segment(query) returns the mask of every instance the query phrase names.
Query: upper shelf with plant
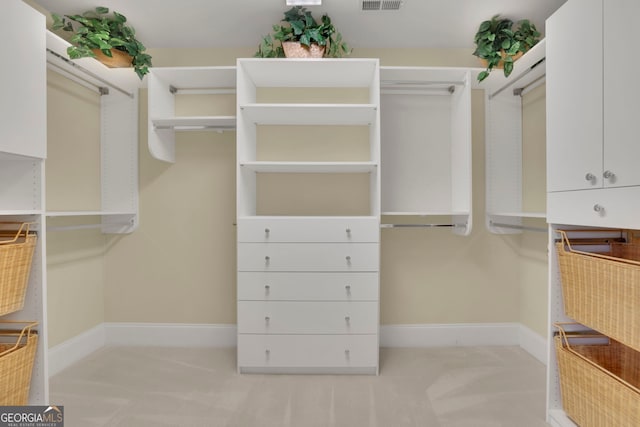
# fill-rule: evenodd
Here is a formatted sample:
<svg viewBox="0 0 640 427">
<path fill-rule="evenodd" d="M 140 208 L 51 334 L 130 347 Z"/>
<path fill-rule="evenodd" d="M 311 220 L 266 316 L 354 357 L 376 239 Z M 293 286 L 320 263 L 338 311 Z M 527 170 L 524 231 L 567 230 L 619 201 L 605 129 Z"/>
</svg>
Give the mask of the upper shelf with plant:
<svg viewBox="0 0 640 427">
<path fill-rule="evenodd" d="M 495 15 L 491 19 L 481 23 L 474 39 L 476 46 L 473 55 L 478 56 L 484 63 L 486 70 L 479 73 L 477 81 L 482 81 L 488 77 L 493 68 L 503 68 L 505 77 L 509 76 L 513 70 L 514 62 L 540 41 L 540 34 L 533 23 L 525 19 L 521 20 L 514 24 L 513 20 Z"/>
<path fill-rule="evenodd" d="M 263 38 L 254 57 L 272 58 L 277 57 L 341 57 L 349 55 L 351 50 L 343 39 L 341 33 L 337 31 L 329 16 L 324 14 L 319 22 L 313 17 L 311 12 L 301 6 L 295 6 L 284 13 L 284 17 L 279 24 L 272 25 L 273 33 Z"/>
<path fill-rule="evenodd" d="M 70 42 L 73 44 L 66 50 L 71 59 L 86 57 L 98 58 L 108 66 L 113 67 L 121 66 L 132 67 L 141 80 L 148 72 L 151 65 L 151 56 L 147 54 L 145 46 L 136 38 L 134 29 L 127 24 L 127 18 L 123 15 L 116 12 L 109 14 L 109 9 L 105 7 L 96 7 L 95 10 L 88 11 L 80 15 L 66 15 L 62 17 L 56 14 L 52 14 L 53 22 L 52 29 L 73 32 Z M 114 61 L 115 57 L 124 55 L 124 65 L 117 65 Z"/>
</svg>

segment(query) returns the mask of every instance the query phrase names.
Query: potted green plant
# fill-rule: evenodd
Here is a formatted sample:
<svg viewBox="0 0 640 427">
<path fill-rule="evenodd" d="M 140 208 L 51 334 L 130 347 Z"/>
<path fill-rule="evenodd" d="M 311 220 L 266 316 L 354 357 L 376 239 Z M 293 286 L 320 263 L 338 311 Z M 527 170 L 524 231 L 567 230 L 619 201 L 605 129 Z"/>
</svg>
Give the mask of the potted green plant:
<svg viewBox="0 0 640 427">
<path fill-rule="evenodd" d="M 313 17 L 311 12 L 301 6 L 295 6 L 285 12 L 280 24 L 272 25 L 273 33 L 263 38 L 254 57 L 342 57 L 350 54 L 351 50 L 342 38 L 341 33 L 337 31 L 329 16 L 324 14 L 319 22 Z"/>
<path fill-rule="evenodd" d="M 485 62 L 486 70 L 478 74 L 478 81 L 483 81 L 494 68 L 503 68 L 505 77 L 509 76 L 513 70 L 514 61 L 524 54 L 540 40 L 540 34 L 533 23 L 526 19 L 518 21 L 515 26 L 512 20 L 495 15 L 491 19 L 481 23 L 474 39 L 476 48 L 473 54 Z"/>
<path fill-rule="evenodd" d="M 66 15 L 62 17 L 56 14 L 52 14 L 53 22 L 52 29 L 73 32 L 70 42 L 73 44 L 67 50 L 69 57 L 73 59 L 85 57 L 93 57 L 99 59 L 108 66 L 113 67 L 123 66 L 128 67 L 132 66 L 141 80 L 148 71 L 151 64 L 151 56 L 145 53 L 146 47 L 136 39 L 134 29 L 127 24 L 127 18 L 123 15 L 116 12 L 109 14 L 109 9 L 105 7 L 96 7 L 95 10 L 85 12 L 81 15 Z M 124 56 L 123 64 L 119 65 L 115 58 Z"/>
</svg>

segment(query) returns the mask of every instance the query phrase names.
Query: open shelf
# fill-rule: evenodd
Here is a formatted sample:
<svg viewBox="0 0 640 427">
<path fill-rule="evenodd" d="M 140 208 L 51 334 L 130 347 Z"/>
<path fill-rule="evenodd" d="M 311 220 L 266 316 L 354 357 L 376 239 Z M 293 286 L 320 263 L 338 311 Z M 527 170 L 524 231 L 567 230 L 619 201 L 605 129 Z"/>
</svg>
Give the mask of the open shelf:
<svg viewBox="0 0 640 427">
<path fill-rule="evenodd" d="M 301 162 L 279 161 L 250 161 L 248 162 L 240 162 L 240 166 L 257 172 L 272 173 L 365 173 L 375 171 L 378 166 L 373 162 Z"/>
<path fill-rule="evenodd" d="M 236 127 L 236 120 L 235 116 L 192 116 L 190 117 L 176 117 L 153 119 L 151 121 L 155 130 L 174 130 L 179 131 L 202 130 L 231 130 L 235 131 Z"/>
<path fill-rule="evenodd" d="M 376 121 L 377 106 L 372 104 L 264 104 L 244 104 L 239 107 L 247 120 L 256 124 L 269 125 L 370 125 Z"/>
</svg>

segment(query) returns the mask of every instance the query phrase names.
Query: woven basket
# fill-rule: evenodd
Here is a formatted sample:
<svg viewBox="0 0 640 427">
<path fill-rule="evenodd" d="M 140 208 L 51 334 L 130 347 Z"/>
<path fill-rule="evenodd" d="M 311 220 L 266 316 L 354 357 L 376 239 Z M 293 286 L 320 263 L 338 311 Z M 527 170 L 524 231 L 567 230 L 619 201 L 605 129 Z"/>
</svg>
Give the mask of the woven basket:
<svg viewBox="0 0 640 427">
<path fill-rule="evenodd" d="M 38 337 L 34 328 L 38 324 L 35 322 L 28 323 L 23 329 L 16 329 L 16 323 L 26 324 L 23 322 L 0 322 L 0 341 L 0 406 L 20 406 L 29 404 L 29 393 Z"/>
<path fill-rule="evenodd" d="M 313 42 L 309 47 L 304 46 L 299 42 L 283 42 L 282 45 L 286 58 L 322 58 L 325 52 L 326 46 L 321 46 Z"/>
<path fill-rule="evenodd" d="M 640 427 L 640 353 L 614 340 L 610 340 L 605 344 L 593 344 L 594 335 L 579 336 L 564 331 L 561 325 L 556 325 L 561 333 L 554 338 L 559 368 L 560 386 L 563 408 L 569 417 L 582 427 Z M 607 337 L 599 336 L 601 341 Z"/>
<path fill-rule="evenodd" d="M 106 66 L 110 68 L 127 68 L 132 66 L 133 57 L 126 52 L 119 50 L 115 49 L 111 49 L 112 58 L 106 55 L 99 49 L 91 49 L 96 56 L 97 61 L 98 60 Z"/>
<path fill-rule="evenodd" d="M 556 244 L 561 275 L 564 309 L 567 316 L 640 352 L 640 262 L 633 259 L 640 259 L 640 250 L 634 242 L 627 244 L 611 243 L 611 252 L 614 256 L 584 252 L 573 249 L 565 231 L 559 231 L 563 240 Z"/>
<path fill-rule="evenodd" d="M 22 309 L 24 305 L 24 301 L 30 272 L 32 259 L 36 243 L 37 237 L 34 233 L 29 233 L 29 223 L 22 223 L 19 230 L 8 235 L 4 232 L 0 233 L 0 316 Z"/>
</svg>

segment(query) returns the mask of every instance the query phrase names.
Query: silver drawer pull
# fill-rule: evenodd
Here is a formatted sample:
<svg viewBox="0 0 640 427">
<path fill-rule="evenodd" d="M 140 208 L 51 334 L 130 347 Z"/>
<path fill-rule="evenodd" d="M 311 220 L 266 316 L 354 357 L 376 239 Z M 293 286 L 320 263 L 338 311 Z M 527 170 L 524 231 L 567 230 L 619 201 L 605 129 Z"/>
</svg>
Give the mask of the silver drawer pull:
<svg viewBox="0 0 640 427">
<path fill-rule="evenodd" d="M 265 355 L 268 359 L 270 355 L 270 350 L 268 349 L 266 349 L 265 351 Z"/>
<path fill-rule="evenodd" d="M 595 204 L 593 207 L 593 209 L 595 212 L 602 213 L 604 212 L 604 207 L 598 204 Z"/>
<path fill-rule="evenodd" d="M 267 265 L 270 261 L 270 256 L 265 256 L 265 263 L 267 263 Z"/>
<path fill-rule="evenodd" d="M 595 184 L 596 178 L 596 176 L 595 175 L 591 173 L 587 173 L 585 176 L 585 180 L 586 180 L 592 183 L 593 184 Z"/>
<path fill-rule="evenodd" d="M 345 351 L 345 358 L 348 359 L 350 358 L 350 351 L 351 350 L 347 349 Z"/>
<path fill-rule="evenodd" d="M 345 316 L 345 322 L 348 324 L 350 324 L 350 316 Z"/>
<path fill-rule="evenodd" d="M 615 176 L 615 174 L 609 170 L 608 170 L 603 173 L 603 177 L 606 179 L 613 179 Z"/>
<path fill-rule="evenodd" d="M 269 233 L 270 233 L 270 229 L 269 228 L 265 228 L 265 229 L 264 231 L 266 236 L 268 237 Z"/>
<path fill-rule="evenodd" d="M 345 258 L 347 262 L 347 263 L 351 263 L 351 256 L 346 256 Z"/>
<path fill-rule="evenodd" d="M 351 229 L 350 228 L 346 228 L 346 230 L 345 230 L 347 234 L 351 234 Z"/>
<path fill-rule="evenodd" d="M 270 322 L 270 318 L 269 316 L 265 316 L 265 323 L 269 323 Z"/>
<path fill-rule="evenodd" d="M 351 293 L 351 285 L 348 284 L 345 286 L 346 292 L 349 296 Z"/>
<path fill-rule="evenodd" d="M 270 291 L 270 285 L 266 284 L 268 285 L 265 285 L 265 292 L 267 295 Z"/>
</svg>

